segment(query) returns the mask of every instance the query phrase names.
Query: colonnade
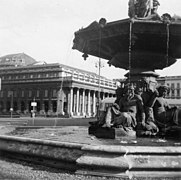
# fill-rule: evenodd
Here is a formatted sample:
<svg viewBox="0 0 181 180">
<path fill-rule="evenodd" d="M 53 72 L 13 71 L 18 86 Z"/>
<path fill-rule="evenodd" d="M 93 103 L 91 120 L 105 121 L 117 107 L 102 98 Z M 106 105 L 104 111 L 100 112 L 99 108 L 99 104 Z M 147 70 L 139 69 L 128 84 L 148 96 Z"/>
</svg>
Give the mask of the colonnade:
<svg viewBox="0 0 181 180">
<path fill-rule="evenodd" d="M 45 113 L 50 113 L 64 115 L 68 115 L 74 117 L 74 116 L 89 117 L 95 116 L 97 113 L 98 102 L 98 97 L 100 97 L 100 101 L 101 100 L 107 97 L 112 97 L 116 96 L 114 90 L 106 90 L 102 91 L 99 96 L 99 94 L 97 88 L 93 89 L 94 88 L 88 89 L 73 87 L 69 88 L 65 88 L 57 90 L 57 97 L 53 97 L 50 95 L 49 97 L 45 98 L 40 97 L 35 99 L 36 105 L 36 111 L 38 114 Z M 26 96 L 25 98 L 19 98 L 15 97 L 12 99 L 11 97 L 7 99 L 4 99 L 4 101 L 0 101 L 0 107 L 1 111 L 9 111 L 12 106 L 14 111 L 18 111 L 24 113 L 30 113 L 32 108 L 31 104 L 34 100 L 33 99 Z"/>
<path fill-rule="evenodd" d="M 62 91 L 61 94 L 61 100 L 57 100 L 60 102 L 57 102 L 57 112 L 58 110 L 60 114 L 64 114 L 68 113 L 71 116 L 81 116 L 85 117 L 95 116 L 97 112 L 98 98 L 98 91 L 94 90 L 78 88 L 71 88 L 67 91 Z M 100 92 L 100 99 L 103 99 L 107 97 L 112 97 L 116 95 L 112 92 Z M 66 109 L 66 113 L 65 111 Z"/>
</svg>

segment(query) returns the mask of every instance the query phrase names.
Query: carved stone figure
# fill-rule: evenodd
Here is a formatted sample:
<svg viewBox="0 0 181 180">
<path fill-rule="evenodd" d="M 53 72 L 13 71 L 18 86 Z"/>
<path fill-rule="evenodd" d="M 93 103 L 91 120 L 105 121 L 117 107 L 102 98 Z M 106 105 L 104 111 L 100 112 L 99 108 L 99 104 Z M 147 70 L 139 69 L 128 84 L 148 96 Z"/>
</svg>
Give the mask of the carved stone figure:
<svg viewBox="0 0 181 180">
<path fill-rule="evenodd" d="M 162 128 L 167 128 L 175 125 L 179 125 L 179 117 L 178 115 L 180 111 L 177 107 L 172 107 L 170 106 L 165 98 L 166 94 L 167 94 L 168 88 L 167 86 L 160 86 L 158 89 L 159 95 L 156 100 L 153 107 L 154 111 L 154 116 L 159 127 Z"/>
<path fill-rule="evenodd" d="M 129 7 L 128 14 L 130 18 L 147 18 L 149 19 L 154 17 L 152 16 L 158 15 L 157 12 L 158 6 L 161 4 L 156 0 L 129 0 L 129 4 L 128 2 Z"/>
<path fill-rule="evenodd" d="M 128 7 L 128 15 L 130 18 L 134 18 L 136 15 L 136 8 L 137 0 L 129 0 Z"/>
</svg>

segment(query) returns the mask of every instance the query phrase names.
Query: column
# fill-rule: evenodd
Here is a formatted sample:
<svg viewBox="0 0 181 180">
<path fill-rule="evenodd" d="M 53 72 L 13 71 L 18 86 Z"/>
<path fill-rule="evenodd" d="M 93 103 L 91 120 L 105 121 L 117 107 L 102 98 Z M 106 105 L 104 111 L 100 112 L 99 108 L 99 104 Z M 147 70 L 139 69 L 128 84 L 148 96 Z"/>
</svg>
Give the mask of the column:
<svg viewBox="0 0 181 180">
<path fill-rule="evenodd" d="M 90 90 L 88 90 L 88 116 L 92 116 L 91 115 L 90 109 L 91 111 L 90 104 Z"/>
<path fill-rule="evenodd" d="M 29 110 L 29 103 L 27 99 L 25 102 L 25 108 L 28 112 Z"/>
<path fill-rule="evenodd" d="M 96 104 L 95 91 L 93 91 L 93 116 L 95 116 L 96 112 Z"/>
<path fill-rule="evenodd" d="M 73 116 L 72 107 L 73 109 L 73 88 L 70 88 L 70 94 L 69 107 L 69 112 L 70 116 Z"/>
<path fill-rule="evenodd" d="M 79 89 L 77 88 L 76 102 L 76 115 L 79 115 L 77 116 L 81 115 L 79 113 Z"/>
<path fill-rule="evenodd" d="M 83 89 L 82 98 L 82 113 L 84 117 L 85 115 L 85 89 Z"/>
<path fill-rule="evenodd" d="M 63 108 L 64 100 L 64 94 L 63 89 L 60 89 L 57 94 L 57 114 L 65 115 L 64 114 Z"/>
<path fill-rule="evenodd" d="M 48 102 L 49 104 L 49 111 L 52 112 L 53 112 L 52 102 L 50 98 Z"/>
<path fill-rule="evenodd" d="M 49 96 L 48 94 L 49 99 L 48 100 L 49 112 L 53 113 L 53 106 L 52 102 L 53 104 L 52 99 L 52 95 L 53 93 L 51 87 L 49 90 Z M 39 89 L 37 92 L 37 96 L 39 91 L 40 93 L 40 91 Z"/>
<path fill-rule="evenodd" d="M 3 101 L 4 105 L 3 103 L 4 107 L 3 105 L 3 111 L 6 112 L 7 110 L 7 101 L 5 100 Z"/>
<path fill-rule="evenodd" d="M 17 100 L 17 110 L 21 111 L 21 100 Z"/>
<path fill-rule="evenodd" d="M 45 111 L 45 105 L 43 100 L 41 100 L 40 102 L 41 106 L 40 104 L 41 108 L 41 109 L 44 113 Z"/>
</svg>

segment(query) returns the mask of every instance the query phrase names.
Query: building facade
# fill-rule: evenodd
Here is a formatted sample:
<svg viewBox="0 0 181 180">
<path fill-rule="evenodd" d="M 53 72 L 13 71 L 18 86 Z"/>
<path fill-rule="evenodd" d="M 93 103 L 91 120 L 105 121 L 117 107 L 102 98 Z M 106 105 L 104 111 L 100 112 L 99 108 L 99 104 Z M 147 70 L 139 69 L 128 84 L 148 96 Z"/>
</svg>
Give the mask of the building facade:
<svg viewBox="0 0 181 180">
<path fill-rule="evenodd" d="M 167 96 L 168 99 L 181 99 L 181 76 L 167 76 L 165 77 L 159 77 L 158 80 L 158 84 L 162 85 L 166 85 L 170 87 L 170 91 L 168 95 Z"/>
<path fill-rule="evenodd" d="M 52 64 L 44 64 L 40 65 L 36 64 L 24 66 L 18 66 L 0 67 L 1 88 L 0 95 L 0 112 L 8 112 L 11 110 L 24 114 L 29 114 L 32 110 L 34 105 L 37 115 L 58 115 L 81 116 L 88 117 L 95 116 L 97 112 L 97 108 L 98 98 L 103 99 L 106 97 L 114 97 L 116 88 L 116 82 L 112 80 L 107 79 L 104 77 L 100 77 L 95 73 L 90 72 L 79 69 L 74 68 L 56 63 Z"/>
<path fill-rule="evenodd" d="M 22 114 L 29 115 L 33 109 L 35 110 L 37 115 L 50 115 L 54 116 L 61 115 L 89 117 L 96 116 L 99 100 L 108 97 L 115 97 L 115 91 L 117 88 L 117 82 L 119 81 L 121 87 L 124 87 L 125 79 L 114 80 L 110 80 L 104 77 L 100 77 L 95 73 L 90 72 L 57 63 L 50 64 L 44 63 L 39 63 L 29 56 L 23 53 L 15 54 L 0 57 L 0 78 L 1 82 L 0 99 L 0 112 L 8 112 L 11 110 Z M 170 87 L 170 92 L 166 98 L 174 101 L 171 103 L 181 105 L 181 76 L 170 76 L 166 77 L 161 77 L 157 78 L 158 85 L 165 84 Z"/>
</svg>

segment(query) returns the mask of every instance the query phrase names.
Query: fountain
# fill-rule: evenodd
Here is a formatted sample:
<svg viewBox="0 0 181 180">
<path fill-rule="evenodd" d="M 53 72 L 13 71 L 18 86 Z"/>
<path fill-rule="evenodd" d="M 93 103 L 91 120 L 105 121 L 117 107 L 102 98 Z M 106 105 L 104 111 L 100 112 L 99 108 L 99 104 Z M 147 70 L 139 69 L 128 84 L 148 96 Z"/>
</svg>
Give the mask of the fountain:
<svg viewBox="0 0 181 180">
<path fill-rule="evenodd" d="M 73 41 L 73 48 L 83 53 L 82 57 L 83 57 L 85 61 L 89 54 L 90 55 L 100 58 L 105 59 L 109 65 L 128 70 L 128 72 L 125 76 L 127 77 L 127 82 L 132 83 L 144 91 L 146 83 L 150 82 L 155 90 L 157 84 L 156 80 L 159 75 L 154 71 L 158 69 L 163 69 L 170 66 L 176 62 L 181 56 L 181 18 L 178 16 L 171 17 L 167 12 L 161 16 L 158 15 L 157 10 L 159 3 L 157 0 L 129 0 L 129 18 L 107 23 L 105 18 L 101 18 L 99 22 L 95 21 L 85 28 L 83 28 L 75 32 L 75 37 Z M 139 168 L 139 177 L 146 173 L 145 177 L 151 179 L 167 177 L 171 179 L 180 178 L 181 176 L 179 173 L 181 165 L 180 153 L 170 153 L 177 145 L 180 152 L 180 140 L 172 139 L 172 142 L 164 137 L 150 138 L 144 138 L 136 137 L 136 143 L 134 146 L 128 142 L 129 140 L 123 137 L 115 138 L 119 136 L 125 136 L 117 129 L 113 129 L 109 128 L 106 130 L 99 128 L 98 129 L 89 127 L 89 134 L 94 134 L 96 137 L 116 139 L 111 141 L 119 145 L 119 147 L 126 147 L 119 142 L 126 142 L 128 145 L 128 149 L 134 148 L 136 153 L 135 162 L 131 161 L 129 168 L 126 172 L 135 174 L 135 178 Z M 155 150 L 160 147 L 160 142 L 163 142 L 161 149 L 168 149 L 160 155 L 157 150 Z M 181 128 L 179 127 L 176 132 L 174 129 L 174 135 L 178 138 L 181 134 Z M 136 148 L 147 150 L 151 152 L 151 148 L 155 149 L 154 153 L 141 152 Z M 102 147 L 95 149 L 102 151 Z M 127 159 L 127 153 L 123 156 Z M 179 167 L 172 165 L 176 163 Z M 145 167 L 140 165 L 145 163 Z M 108 142 L 106 148 L 109 148 Z M 135 164 L 135 168 L 131 166 Z M 151 162 L 149 159 L 150 156 Z"/>
<path fill-rule="evenodd" d="M 129 5 L 129 14 L 130 18 L 108 23 L 106 21 L 103 17 L 100 21 L 91 23 L 88 27 L 78 30 L 75 34 L 73 49 L 75 49 L 83 53 L 83 56 L 85 59 L 90 55 L 105 59 L 110 66 L 112 65 L 118 68 L 122 68 L 130 71 L 124 76 L 127 76 L 129 81 L 139 83 L 143 79 L 150 80 L 154 82 L 159 75 L 154 71 L 157 69 L 161 69 L 168 67 L 176 62 L 176 59 L 181 58 L 181 20 L 175 16 L 173 17 L 166 13 L 160 17 L 155 11 L 158 5 L 158 1 L 154 0 L 155 6 L 145 8 L 145 11 L 141 6 L 137 0 L 138 4 L 134 4 L 134 9 L 131 4 L 132 1 L 130 0 Z M 146 16 L 145 13 L 146 9 L 148 11 Z"/>
<path fill-rule="evenodd" d="M 122 68 L 129 71 L 126 75 L 127 79 L 125 83 L 129 82 L 135 85 L 135 87 L 140 88 L 144 91 L 148 83 L 152 86 L 152 90 L 156 88 L 157 84 L 156 80 L 159 75 L 154 71 L 158 69 L 163 69 L 170 66 L 176 62 L 181 56 L 181 18 L 175 15 L 172 17 L 167 13 L 163 14 L 162 16 L 158 15 L 157 10 L 160 3 L 156 0 L 129 0 L 129 10 L 128 12 L 129 18 L 113 22 L 107 23 L 106 19 L 102 18 L 98 21 L 100 22 L 95 21 L 85 28 L 79 29 L 75 34 L 73 48 L 83 53 L 83 57 L 85 60 L 90 55 L 107 60 L 107 63 L 118 68 Z"/>
<path fill-rule="evenodd" d="M 75 127 L 61 127 L 57 130 L 48 128 L 42 131 L 24 131 L 29 127 L 17 127 L 16 130 L 6 135 L 0 135 L 0 150 L 2 155 L 6 154 L 11 158 L 15 158 L 58 168 L 74 172 L 78 174 L 99 176 L 116 177 L 122 179 L 148 179 L 152 180 L 159 179 L 167 179 L 172 180 L 181 179 L 181 144 L 180 140 L 176 141 L 175 140 L 169 141 L 163 138 L 121 138 L 113 140 L 105 139 L 98 139 L 92 136 L 87 136 L 83 128 Z M 153 71 L 156 69 L 162 69 L 169 66 L 175 62 L 177 58 L 181 58 L 181 22 L 176 20 L 168 14 L 165 14 L 161 17 L 154 12 L 158 4 L 157 0 L 129 0 L 129 14 L 130 18 L 128 19 L 107 23 L 105 19 L 101 19 L 100 22 L 94 22 L 88 27 L 80 30 L 75 33 L 74 45 L 73 48 L 82 52 L 85 59 L 89 55 L 91 55 L 106 59 L 109 64 L 119 68 L 123 68 L 129 70 L 128 76 L 128 81 L 136 83 L 136 85 L 144 85 L 140 83 L 145 79 L 152 82 L 156 81 L 157 74 Z M 149 6 L 142 9 L 142 2 L 154 2 Z M 111 134 L 113 129 L 109 129 Z M 21 132 L 29 132 L 24 134 Z"/>
</svg>

